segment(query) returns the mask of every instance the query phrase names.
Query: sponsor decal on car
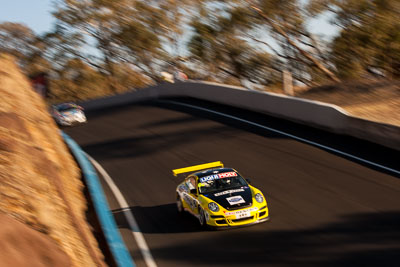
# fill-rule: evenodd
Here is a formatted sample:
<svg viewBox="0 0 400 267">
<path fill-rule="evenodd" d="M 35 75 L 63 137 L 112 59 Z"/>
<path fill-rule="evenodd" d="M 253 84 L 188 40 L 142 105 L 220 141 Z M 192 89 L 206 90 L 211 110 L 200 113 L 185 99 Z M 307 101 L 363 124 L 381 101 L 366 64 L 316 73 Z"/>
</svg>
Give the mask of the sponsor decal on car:
<svg viewBox="0 0 400 267">
<path fill-rule="evenodd" d="M 224 172 L 226 173 L 221 173 L 207 176 L 201 177 L 200 180 L 201 183 L 218 179 L 223 178 L 233 177 L 237 176 L 237 173 L 235 172 Z"/>
<path fill-rule="evenodd" d="M 187 186 L 181 185 L 178 186 L 178 191 L 181 192 L 188 192 L 188 189 L 185 187 Z"/>
<path fill-rule="evenodd" d="M 224 212 L 225 216 L 233 216 L 233 215 L 237 218 L 249 217 L 250 216 L 250 212 L 255 211 L 259 210 L 258 209 L 257 207 L 253 207 L 251 208 L 240 210 L 229 212 Z"/>
<path fill-rule="evenodd" d="M 237 176 L 237 173 L 235 172 L 226 172 L 224 173 L 220 173 L 218 174 L 219 178 L 222 178 L 233 177 Z"/>
<path fill-rule="evenodd" d="M 245 203 L 245 201 L 242 196 L 238 195 L 240 196 L 234 196 L 226 198 L 226 199 L 229 203 L 230 205 L 234 205 L 242 203 Z"/>
<path fill-rule="evenodd" d="M 219 179 L 219 178 L 217 174 L 213 175 L 211 175 L 203 177 L 200 178 L 200 182 L 203 183 L 209 181 L 216 180 L 214 179 Z"/>
<path fill-rule="evenodd" d="M 183 197 L 186 203 L 189 205 L 190 209 L 195 210 L 197 207 L 197 200 L 196 200 L 189 195 L 190 194 L 184 193 L 184 196 Z"/>
<path fill-rule="evenodd" d="M 246 191 L 242 188 L 239 189 L 227 190 L 222 192 L 216 193 L 215 192 L 214 196 L 221 196 L 223 195 L 235 193 L 240 192 Z"/>
</svg>

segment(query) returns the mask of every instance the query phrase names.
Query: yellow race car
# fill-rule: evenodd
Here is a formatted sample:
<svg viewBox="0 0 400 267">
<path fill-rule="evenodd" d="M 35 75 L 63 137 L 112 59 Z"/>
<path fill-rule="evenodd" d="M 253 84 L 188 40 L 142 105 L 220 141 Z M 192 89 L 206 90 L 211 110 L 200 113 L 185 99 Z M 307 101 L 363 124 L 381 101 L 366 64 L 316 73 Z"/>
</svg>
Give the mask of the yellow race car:
<svg viewBox="0 0 400 267">
<path fill-rule="evenodd" d="M 266 200 L 261 191 L 251 185 L 235 170 L 231 168 L 224 168 L 223 163 L 219 161 L 172 170 L 174 176 L 185 173 L 194 172 L 186 177 L 183 182 L 178 185 L 176 191 L 176 201 L 178 212 L 186 211 L 195 216 L 199 221 L 201 226 L 220 228 L 249 225 L 266 221 L 269 219 L 269 214 Z"/>
</svg>

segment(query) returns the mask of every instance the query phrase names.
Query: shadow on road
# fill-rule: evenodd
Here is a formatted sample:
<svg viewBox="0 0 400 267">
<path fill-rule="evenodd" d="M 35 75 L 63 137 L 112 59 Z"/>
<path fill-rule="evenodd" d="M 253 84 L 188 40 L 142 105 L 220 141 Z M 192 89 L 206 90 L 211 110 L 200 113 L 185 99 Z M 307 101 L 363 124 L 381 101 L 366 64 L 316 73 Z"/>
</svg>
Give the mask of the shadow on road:
<svg viewBox="0 0 400 267">
<path fill-rule="evenodd" d="M 400 266 L 400 212 L 368 213 L 344 216 L 338 222 L 308 229 L 289 230 L 275 231 L 268 227 L 269 223 L 263 224 L 258 227 L 242 228 L 225 231 L 214 231 L 201 233 L 196 221 L 188 216 L 183 219 L 178 218 L 174 204 L 169 204 L 153 207 L 132 207 L 131 209 L 138 221 L 139 226 L 144 233 L 187 233 L 187 238 L 177 240 L 171 239 L 168 245 L 152 249 L 152 253 L 158 259 L 179 265 L 188 264 L 197 265 L 262 266 L 292 266 L 300 264 L 302 266 Z M 113 211 L 120 227 L 127 227 L 123 221 L 121 212 Z M 199 232 L 193 234 L 186 232 Z"/>
<path fill-rule="evenodd" d="M 177 147 L 177 146 L 203 140 L 205 143 L 209 139 L 209 135 L 215 132 L 222 133 L 232 133 L 232 130 L 224 126 L 217 126 L 204 129 L 190 129 L 180 130 L 160 135 L 153 135 L 149 134 L 145 135 L 138 135 L 128 138 L 124 138 L 82 146 L 82 149 L 90 155 L 95 155 L 97 160 L 113 159 L 118 158 L 124 158 L 137 157 L 151 154 Z M 230 137 L 227 136 L 218 137 L 226 139 Z"/>
<path fill-rule="evenodd" d="M 135 206 L 128 209 L 121 209 L 113 210 L 112 212 L 119 228 L 131 228 L 125 218 L 125 212 L 132 212 L 142 233 L 176 233 L 195 232 L 202 231 L 196 218 L 186 213 L 178 214 L 175 202 L 174 203 L 150 207 Z"/>
</svg>

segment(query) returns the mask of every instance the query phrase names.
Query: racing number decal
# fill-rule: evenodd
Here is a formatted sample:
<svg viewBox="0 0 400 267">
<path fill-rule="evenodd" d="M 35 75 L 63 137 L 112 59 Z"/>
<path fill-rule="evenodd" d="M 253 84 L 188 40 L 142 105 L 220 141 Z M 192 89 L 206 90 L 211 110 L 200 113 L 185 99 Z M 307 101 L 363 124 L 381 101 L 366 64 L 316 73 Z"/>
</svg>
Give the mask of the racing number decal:
<svg viewBox="0 0 400 267">
<path fill-rule="evenodd" d="M 187 203 L 192 211 L 194 212 L 197 207 L 197 200 L 193 198 L 193 197 L 186 193 L 184 193 L 184 198 Z"/>
<path fill-rule="evenodd" d="M 184 199 L 185 201 L 189 206 L 191 209 L 191 200 L 190 196 L 186 193 L 184 193 Z"/>
<path fill-rule="evenodd" d="M 198 203 L 197 199 L 190 194 L 190 191 L 194 189 L 196 189 L 196 181 L 195 177 L 191 176 L 189 176 L 189 177 L 185 179 L 185 184 L 188 190 L 183 193 L 184 199 L 192 213 L 198 213 L 199 211 L 197 210 L 198 204 Z"/>
</svg>

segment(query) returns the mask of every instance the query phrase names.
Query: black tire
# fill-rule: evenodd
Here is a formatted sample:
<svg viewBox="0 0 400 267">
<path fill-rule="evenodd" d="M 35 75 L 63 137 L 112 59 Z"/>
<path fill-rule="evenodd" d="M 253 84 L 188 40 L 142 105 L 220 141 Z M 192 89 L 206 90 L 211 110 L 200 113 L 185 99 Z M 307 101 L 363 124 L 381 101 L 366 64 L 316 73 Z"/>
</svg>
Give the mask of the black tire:
<svg viewBox="0 0 400 267">
<path fill-rule="evenodd" d="M 199 221 L 201 228 L 205 229 L 207 228 L 207 224 L 204 211 L 202 210 L 204 209 L 200 209 L 200 216 Z"/>
</svg>

